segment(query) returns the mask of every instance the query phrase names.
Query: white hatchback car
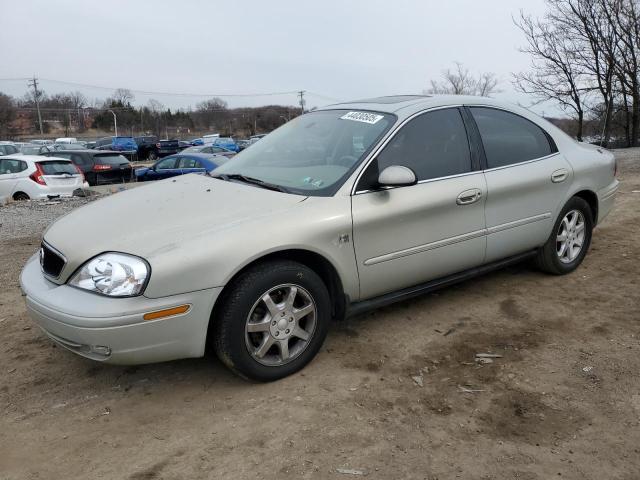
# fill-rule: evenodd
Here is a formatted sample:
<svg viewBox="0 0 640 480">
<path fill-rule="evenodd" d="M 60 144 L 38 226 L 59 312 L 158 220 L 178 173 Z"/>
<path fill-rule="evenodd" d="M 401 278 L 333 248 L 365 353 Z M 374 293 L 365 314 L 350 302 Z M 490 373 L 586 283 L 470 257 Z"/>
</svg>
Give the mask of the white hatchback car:
<svg viewBox="0 0 640 480">
<path fill-rule="evenodd" d="M 32 155 L 11 155 L 0 157 L 0 198 L 6 197 L 16 200 L 41 199 L 62 196 L 72 196 L 74 191 L 80 188 L 88 188 L 89 184 L 85 181 L 83 173 L 68 159 Z"/>
</svg>

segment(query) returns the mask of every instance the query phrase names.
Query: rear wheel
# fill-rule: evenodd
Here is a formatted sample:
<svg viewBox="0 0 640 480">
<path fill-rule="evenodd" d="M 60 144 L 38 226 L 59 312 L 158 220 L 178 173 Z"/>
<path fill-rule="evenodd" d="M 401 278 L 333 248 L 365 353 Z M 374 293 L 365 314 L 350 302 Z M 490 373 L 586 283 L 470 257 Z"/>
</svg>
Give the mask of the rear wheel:
<svg viewBox="0 0 640 480">
<path fill-rule="evenodd" d="M 569 273 L 575 270 L 582 263 L 590 245 L 593 227 L 593 219 L 591 209 L 586 201 L 579 197 L 573 197 L 567 203 L 558 217 L 551 235 L 545 244 L 539 251 L 536 260 L 538 267 L 547 272 L 558 275 Z"/>
<path fill-rule="evenodd" d="M 211 341 L 219 358 L 236 373 L 247 378 L 260 381 L 273 381 L 289 375 L 303 368 L 317 353 L 326 337 L 331 315 L 330 297 L 326 287 L 320 277 L 308 267 L 293 261 L 269 261 L 251 268 L 239 276 L 223 299 L 214 319 Z"/>
<path fill-rule="evenodd" d="M 13 195 L 13 199 L 17 201 L 21 201 L 28 200 L 30 199 L 29 195 L 23 192 L 18 192 Z"/>
</svg>

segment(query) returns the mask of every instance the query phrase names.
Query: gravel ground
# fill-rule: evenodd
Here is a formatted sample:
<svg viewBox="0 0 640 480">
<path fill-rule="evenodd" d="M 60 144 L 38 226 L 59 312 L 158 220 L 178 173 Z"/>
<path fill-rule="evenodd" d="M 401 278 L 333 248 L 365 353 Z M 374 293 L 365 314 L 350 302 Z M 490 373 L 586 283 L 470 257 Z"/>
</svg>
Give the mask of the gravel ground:
<svg viewBox="0 0 640 480">
<path fill-rule="evenodd" d="M 0 480 L 89 479 L 319 479 L 346 480 L 366 474 L 368 479 L 573 480 L 635 480 L 640 476 L 640 192 L 640 151 L 619 151 L 621 188 L 613 212 L 594 232 L 591 248 L 579 270 L 567 276 L 545 275 L 524 263 L 333 325 L 322 351 L 303 371 L 272 384 L 252 384 L 233 375 L 212 357 L 133 367 L 106 366 L 58 349 L 28 319 L 17 282 L 22 264 L 38 247 L 43 229 L 50 220 L 83 202 L 57 205 L 0 207 L 0 222 L 11 216 L 12 237 L 0 240 Z M 501 355 L 488 365 L 474 361 L 477 352 Z"/>
<path fill-rule="evenodd" d="M 0 207 L 0 241 L 8 240 L 20 237 L 42 234 L 46 227 L 56 219 L 61 216 L 100 197 L 98 196 L 92 196 L 88 197 L 78 197 L 64 198 L 51 201 L 45 201 L 33 200 L 16 202 L 12 202 Z"/>
</svg>

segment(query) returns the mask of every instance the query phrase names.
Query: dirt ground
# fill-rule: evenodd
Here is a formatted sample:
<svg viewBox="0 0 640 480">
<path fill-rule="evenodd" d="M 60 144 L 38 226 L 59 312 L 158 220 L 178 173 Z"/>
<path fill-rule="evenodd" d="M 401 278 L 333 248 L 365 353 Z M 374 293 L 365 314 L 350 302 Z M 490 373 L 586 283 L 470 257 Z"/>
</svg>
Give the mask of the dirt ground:
<svg viewBox="0 0 640 480">
<path fill-rule="evenodd" d="M 39 235 L 0 241 L 0 479 L 285 479 L 289 478 L 348 479 L 360 474 L 379 479 L 640 479 L 640 191 L 640 160 L 640 149 L 621 155 L 621 187 L 615 210 L 595 231 L 591 249 L 582 267 L 567 277 L 546 276 L 523 264 L 334 325 L 321 354 L 301 373 L 272 384 L 252 384 L 231 375 L 214 357 L 129 368 L 98 364 L 57 348 L 27 319 L 17 280 L 21 266 L 38 247 Z M 473 358 L 478 351 L 503 355 L 490 364 L 477 366 Z M 423 387 L 411 378 L 421 376 Z"/>
</svg>

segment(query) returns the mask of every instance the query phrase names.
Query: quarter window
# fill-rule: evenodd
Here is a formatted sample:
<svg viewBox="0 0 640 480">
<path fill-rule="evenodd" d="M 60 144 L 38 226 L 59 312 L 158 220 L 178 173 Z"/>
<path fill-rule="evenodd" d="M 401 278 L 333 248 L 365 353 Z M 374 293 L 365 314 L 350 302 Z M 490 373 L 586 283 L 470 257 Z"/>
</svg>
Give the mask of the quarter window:
<svg viewBox="0 0 640 480">
<path fill-rule="evenodd" d="M 540 158 L 557 151 L 550 141 L 548 135 L 536 124 L 518 115 L 506 111 L 483 107 L 470 107 L 471 112 L 480 132 L 487 160 L 488 168 L 500 167 Z"/>
<path fill-rule="evenodd" d="M 411 168 L 415 173 L 419 181 L 438 178 L 470 172 L 472 167 L 468 138 L 461 114 L 457 108 L 449 108 L 425 113 L 412 120 L 397 133 L 372 163 L 363 177 L 357 190 L 364 190 L 376 187 L 379 173 L 385 168 L 392 165 L 401 165 Z"/>
</svg>

